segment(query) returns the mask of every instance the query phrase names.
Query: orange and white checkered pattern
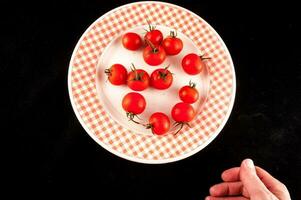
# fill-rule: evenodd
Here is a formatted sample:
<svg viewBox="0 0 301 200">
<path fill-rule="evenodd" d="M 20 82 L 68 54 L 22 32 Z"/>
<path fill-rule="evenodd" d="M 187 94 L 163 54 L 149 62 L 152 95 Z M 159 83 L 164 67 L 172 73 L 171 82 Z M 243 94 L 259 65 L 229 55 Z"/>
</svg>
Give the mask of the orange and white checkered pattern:
<svg viewBox="0 0 301 200">
<path fill-rule="evenodd" d="M 110 151 L 122 157 L 135 161 L 148 163 L 165 162 L 173 161 L 187 156 L 191 151 L 195 153 L 197 149 L 209 140 L 211 141 L 219 132 L 219 127 L 224 125 L 232 108 L 233 100 L 235 93 L 235 74 L 231 58 L 221 40 L 214 30 L 203 20 L 199 17 L 183 8 L 170 4 L 155 2 L 140 2 L 126 5 L 118 8 L 106 14 L 100 18 L 85 32 L 74 51 L 69 70 L 69 90 L 71 99 L 75 111 L 82 124 L 88 132 L 97 142 Z M 126 129 L 110 118 L 103 108 L 102 103 L 98 97 L 96 89 L 96 68 L 98 60 L 104 49 L 115 37 L 131 28 L 142 25 L 146 25 L 146 18 L 153 23 L 173 28 L 183 33 L 193 41 L 205 55 L 212 58 L 206 62 L 210 73 L 210 85 L 209 96 L 202 109 L 195 119 L 191 124 L 191 128 L 186 127 L 181 133 L 175 136 L 171 134 L 161 137 L 155 136 L 143 136 Z"/>
</svg>

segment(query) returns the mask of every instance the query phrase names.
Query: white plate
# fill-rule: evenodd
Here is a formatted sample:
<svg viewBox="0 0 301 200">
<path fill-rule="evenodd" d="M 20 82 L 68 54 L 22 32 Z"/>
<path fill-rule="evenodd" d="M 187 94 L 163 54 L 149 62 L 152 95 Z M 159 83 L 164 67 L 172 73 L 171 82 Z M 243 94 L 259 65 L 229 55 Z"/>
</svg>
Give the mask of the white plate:
<svg viewBox="0 0 301 200">
<path fill-rule="evenodd" d="M 213 28 L 203 19 L 186 9 L 169 3 L 157 2 L 136 2 L 116 8 L 97 19 L 84 33 L 75 47 L 69 66 L 68 81 L 68 86 L 70 98 L 75 114 L 86 131 L 97 143 L 107 150 L 120 157 L 136 162 L 157 164 L 177 161 L 189 157 L 206 147 L 220 132 L 229 118 L 234 102 L 236 87 L 235 72 L 231 57 L 223 41 Z M 180 55 L 173 57 L 168 57 L 162 67 L 171 64 L 170 70 L 175 74 L 174 83 L 171 88 L 165 91 L 150 89 L 141 92 L 146 98 L 148 106 L 141 118 L 147 119 L 152 112 L 159 110 L 169 114 L 171 106 L 178 101 L 177 92 L 182 85 L 188 84 L 190 79 L 197 82 L 197 87 L 202 96 L 201 100 L 194 105 L 199 112 L 190 124 L 191 128 L 186 127 L 179 135 L 167 134 L 161 137 L 156 136 L 128 121 L 121 107 L 122 96 L 130 89 L 113 86 L 106 82 L 101 71 L 114 63 L 120 63 L 128 67 L 133 62 L 137 68 L 142 68 L 149 72 L 159 67 L 148 66 L 142 59 L 141 51 L 133 52 L 120 48 L 120 38 L 123 33 L 133 31 L 143 34 L 140 28 L 147 25 L 146 18 L 163 31 L 166 37 L 170 29 L 177 30 L 180 38 L 184 40 L 184 49 Z M 197 53 L 204 53 L 212 59 L 207 61 L 207 68 L 201 75 L 192 77 L 184 74 L 179 64 L 179 60 L 190 51 Z"/>
</svg>

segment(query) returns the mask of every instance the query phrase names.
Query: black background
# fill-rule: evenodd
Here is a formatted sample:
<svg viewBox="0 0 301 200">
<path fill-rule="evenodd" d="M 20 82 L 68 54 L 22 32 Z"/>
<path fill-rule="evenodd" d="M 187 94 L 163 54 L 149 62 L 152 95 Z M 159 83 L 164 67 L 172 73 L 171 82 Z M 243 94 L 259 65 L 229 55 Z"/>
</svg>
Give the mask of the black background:
<svg viewBox="0 0 301 200">
<path fill-rule="evenodd" d="M 173 2 L 198 14 L 216 29 L 228 47 L 234 62 L 237 79 L 237 91 L 234 107 L 229 120 L 218 137 L 203 150 L 191 157 L 178 162 L 161 165 L 153 165 L 139 164 L 122 159 L 103 149 L 88 136 L 77 120 L 70 104 L 67 87 L 67 76 L 68 64 L 73 50 L 80 37 L 89 25 L 106 12 L 127 2 L 112 0 L 108 2 L 94 1 L 64 2 L 58 1 L 7 5 L 2 5 L 2 9 L 10 12 L 1 12 L 1 71 L 2 109 L 1 113 L 5 118 L 2 134 L 11 136 L 9 148 L 4 151 L 9 160 L 9 175 L 14 188 L 29 186 L 27 192 L 34 192 L 38 186 L 45 188 L 52 188 L 52 194 L 61 191 L 76 193 L 82 191 L 85 186 L 96 188 L 88 192 L 100 195 L 109 195 L 110 199 L 171 199 L 202 199 L 206 196 L 211 185 L 220 181 L 220 173 L 227 168 L 238 166 L 243 159 L 249 157 L 258 165 L 266 169 L 287 185 L 293 199 L 300 199 L 301 171 L 301 126 L 301 92 L 300 19 L 298 6 L 286 1 L 281 3 L 264 4 L 255 1 L 237 3 L 210 1 L 181 1 Z"/>
</svg>

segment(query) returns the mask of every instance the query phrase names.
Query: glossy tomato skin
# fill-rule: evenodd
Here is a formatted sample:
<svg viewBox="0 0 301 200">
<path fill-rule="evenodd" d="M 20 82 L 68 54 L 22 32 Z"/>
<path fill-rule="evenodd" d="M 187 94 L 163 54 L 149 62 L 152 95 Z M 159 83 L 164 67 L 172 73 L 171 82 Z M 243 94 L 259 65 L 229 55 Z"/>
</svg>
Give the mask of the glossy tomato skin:
<svg viewBox="0 0 301 200">
<path fill-rule="evenodd" d="M 128 76 L 127 77 L 127 83 L 128 87 L 135 91 L 141 91 L 146 89 L 147 88 L 148 88 L 150 80 L 149 82 L 149 80 L 150 78 L 147 72 L 141 69 L 139 69 L 129 72 Z"/>
<path fill-rule="evenodd" d="M 146 105 L 146 101 L 144 97 L 140 94 L 135 92 L 131 92 L 127 94 L 126 94 L 123 99 L 122 102 L 122 106 L 125 111 L 129 113 L 136 114 L 141 114 L 145 109 Z"/>
<path fill-rule="evenodd" d="M 153 71 L 150 78 L 150 85 L 155 88 L 158 89 L 162 90 L 166 89 L 170 87 L 173 81 L 173 77 L 172 73 L 168 70 L 163 68 L 161 68 Z"/>
<path fill-rule="evenodd" d="M 144 36 L 145 41 L 149 41 L 154 45 L 160 45 L 163 39 L 163 35 L 162 32 L 156 29 L 155 30 L 151 30 L 146 33 L 145 38 Z"/>
<path fill-rule="evenodd" d="M 122 43 L 123 45 L 126 49 L 134 51 L 134 50 L 138 50 L 143 44 L 141 37 L 137 34 L 132 32 L 127 32 L 129 33 L 124 34 L 122 38 Z"/>
<path fill-rule="evenodd" d="M 170 122 L 169 118 L 166 114 L 159 112 L 155 112 L 157 113 L 153 113 L 149 119 L 149 124 L 151 127 L 153 133 L 157 135 L 162 135 L 168 132 L 170 128 Z"/>
<path fill-rule="evenodd" d="M 170 36 L 170 37 L 165 38 L 162 43 L 162 47 L 163 47 L 167 55 L 176 55 L 180 53 L 183 48 L 183 43 L 181 39 L 174 37 Z"/>
<path fill-rule="evenodd" d="M 184 58 L 182 60 L 182 67 L 186 73 L 190 75 L 194 75 L 198 74 L 202 71 L 205 66 L 204 62 L 201 59 L 199 55 L 192 53 L 185 55 Z"/>
<path fill-rule="evenodd" d="M 195 115 L 195 111 L 193 107 L 189 104 L 188 103 L 180 102 L 181 103 L 177 103 L 172 109 L 171 113 L 172 117 L 176 122 L 183 123 L 187 123 L 193 120 L 193 119 Z"/>
<path fill-rule="evenodd" d="M 127 78 L 127 71 L 125 67 L 123 65 L 119 64 L 113 64 L 110 68 L 105 70 L 105 72 L 108 76 L 108 80 L 109 80 L 111 84 L 116 85 L 121 85 L 126 84 Z"/>
<path fill-rule="evenodd" d="M 160 46 L 156 46 L 155 49 L 150 46 L 147 46 L 143 51 L 143 55 L 144 61 L 148 64 L 152 66 L 156 66 L 162 64 L 164 61 L 166 57 L 166 54 L 164 48 Z"/>
<path fill-rule="evenodd" d="M 191 104 L 196 102 L 197 101 L 199 97 L 199 92 L 195 89 L 197 88 L 189 86 L 186 86 L 182 87 L 179 91 L 179 96 L 180 98 L 183 102 Z"/>
</svg>

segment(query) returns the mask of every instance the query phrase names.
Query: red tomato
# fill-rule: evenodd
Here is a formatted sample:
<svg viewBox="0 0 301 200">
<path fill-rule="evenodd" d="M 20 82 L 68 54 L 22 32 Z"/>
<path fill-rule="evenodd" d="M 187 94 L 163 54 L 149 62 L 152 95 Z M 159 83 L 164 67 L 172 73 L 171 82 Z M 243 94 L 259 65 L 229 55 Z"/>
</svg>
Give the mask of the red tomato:
<svg viewBox="0 0 301 200">
<path fill-rule="evenodd" d="M 154 45 L 160 45 L 163 39 L 163 35 L 162 32 L 154 28 L 156 27 L 152 26 L 149 23 L 149 29 L 144 37 L 145 41 L 149 41 Z"/>
<path fill-rule="evenodd" d="M 132 90 L 137 91 L 141 91 L 146 89 L 149 85 L 149 76 L 147 72 L 141 69 L 136 69 L 134 65 L 133 64 L 132 71 L 128 74 L 127 79 L 127 84 Z"/>
<path fill-rule="evenodd" d="M 185 126 L 183 125 L 187 125 L 189 126 L 188 122 L 192 121 L 195 116 L 195 111 L 193 107 L 190 104 L 182 102 L 181 103 L 177 103 L 172 109 L 171 113 L 172 117 L 176 122 L 176 126 L 180 126 L 180 128 L 174 133 L 176 134 L 180 132 L 180 130 Z"/>
<path fill-rule="evenodd" d="M 123 97 L 122 104 L 123 109 L 128 113 L 134 114 L 134 115 L 142 113 L 145 110 L 146 104 L 145 98 L 140 94 L 135 92 L 130 92 Z"/>
<path fill-rule="evenodd" d="M 147 46 L 143 51 L 143 55 L 144 61 L 148 64 L 152 66 L 156 66 L 162 64 L 164 61 L 166 57 L 166 54 L 164 49 L 160 46 Z"/>
<path fill-rule="evenodd" d="M 122 39 L 122 43 L 125 48 L 129 50 L 136 50 L 140 48 L 143 44 L 141 37 L 137 34 L 132 32 L 129 32 L 124 35 L 123 35 Z"/>
<path fill-rule="evenodd" d="M 110 68 L 105 70 L 106 75 L 107 73 L 108 79 L 111 83 L 111 84 L 115 85 L 119 85 L 126 84 L 127 78 L 127 71 L 123 65 L 119 64 L 115 64 L 110 67 Z"/>
<path fill-rule="evenodd" d="M 171 31 L 170 36 L 164 39 L 162 43 L 162 47 L 163 47 L 167 55 L 176 55 L 180 53 L 183 48 L 183 43 L 181 39 L 177 38 L 175 32 Z"/>
<path fill-rule="evenodd" d="M 173 81 L 173 76 L 171 72 L 167 69 L 168 67 L 166 68 L 162 68 L 154 70 L 151 75 L 150 80 L 150 85 L 155 88 L 161 90 L 166 89 L 170 87 Z"/>
<path fill-rule="evenodd" d="M 195 75 L 200 73 L 203 69 L 205 66 L 205 64 L 200 56 L 196 54 L 192 53 L 191 53 L 187 55 L 182 59 L 182 66 L 185 72 L 191 75 Z"/>
<path fill-rule="evenodd" d="M 197 101 L 199 97 L 199 92 L 196 90 L 195 85 L 196 87 L 195 83 L 190 82 L 189 85 L 190 86 L 185 86 L 180 89 L 179 92 L 179 96 L 180 98 L 183 102 L 191 104 L 196 102 Z"/>
<path fill-rule="evenodd" d="M 148 123 L 147 128 L 151 128 L 153 133 L 157 135 L 162 135 L 168 132 L 170 128 L 170 122 L 169 118 L 166 114 L 159 112 L 155 112 L 157 113 L 153 113 L 149 119 L 149 125 Z"/>
<path fill-rule="evenodd" d="M 193 107 L 189 104 L 188 103 L 180 102 L 181 103 L 177 103 L 172 109 L 171 113 L 172 117 L 176 122 L 181 123 L 187 123 L 193 120 L 193 119 L 195 115 L 195 111 Z"/>
</svg>

